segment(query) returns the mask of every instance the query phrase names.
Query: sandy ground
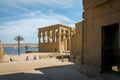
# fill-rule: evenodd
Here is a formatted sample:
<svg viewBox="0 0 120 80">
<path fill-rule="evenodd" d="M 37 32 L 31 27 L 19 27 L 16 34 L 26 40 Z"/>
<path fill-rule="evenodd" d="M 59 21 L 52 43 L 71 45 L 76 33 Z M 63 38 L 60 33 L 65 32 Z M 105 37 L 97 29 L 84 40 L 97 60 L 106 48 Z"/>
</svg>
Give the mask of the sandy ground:
<svg viewBox="0 0 120 80">
<path fill-rule="evenodd" d="M 30 54 L 29 53 L 29 57 L 31 57 L 32 58 L 28 61 L 25 61 L 26 56 L 28 56 L 28 55 L 26 54 L 19 56 L 10 56 L 15 60 L 17 61 L 10 62 L 6 60 L 6 62 L 2 63 L 0 63 L 0 80 L 120 80 L 120 76 L 119 74 L 115 75 L 117 73 L 104 73 L 97 76 L 91 76 L 87 74 L 80 72 L 79 69 L 80 64 L 76 64 L 71 62 L 61 62 L 61 60 L 54 58 L 50 58 L 34 60 L 32 59 L 34 55 L 40 56 L 38 55 L 40 54 Z M 4 59 L 9 57 L 7 56 L 5 56 Z M 41 54 L 42 55 L 48 55 L 46 54 Z"/>
<path fill-rule="evenodd" d="M 0 73 L 15 72 L 20 71 L 24 71 L 33 70 L 37 68 L 49 67 L 54 66 L 66 65 L 70 65 L 74 63 L 66 62 L 68 63 L 63 62 L 65 63 L 61 62 L 58 58 L 57 60 L 56 57 L 43 57 L 46 56 L 56 55 L 52 53 L 30 53 L 28 54 L 21 54 L 20 56 L 16 55 L 4 55 L 3 59 L 1 60 L 4 61 L 0 63 Z M 34 60 L 34 56 L 36 56 L 37 60 Z M 28 59 L 26 62 L 26 58 L 28 55 Z M 41 56 L 44 58 L 39 58 L 39 56 Z M 10 61 L 10 57 L 11 59 L 14 61 Z"/>
<path fill-rule="evenodd" d="M 33 60 L 33 58 L 36 54 L 38 60 L 40 55 L 43 56 L 41 55 L 45 55 L 54 54 L 52 53 L 29 53 L 27 54 L 21 54 L 20 56 L 16 55 L 4 55 L 2 61 L 5 62 L 9 62 L 11 57 L 13 61 L 25 61 L 27 56 L 29 57 L 29 60 Z"/>
<path fill-rule="evenodd" d="M 87 74 L 83 73 L 82 73 L 79 71 L 74 68 L 76 68 L 79 66 L 76 64 L 74 64 L 70 62 L 62 62 L 56 59 L 51 59 L 53 60 L 47 59 L 42 59 L 44 60 L 39 61 L 41 60 L 35 61 L 29 61 L 28 63 L 30 64 L 28 68 L 31 67 L 33 67 L 33 69 L 25 70 L 21 71 L 23 70 L 17 71 L 19 70 L 13 71 L 2 73 L 0 73 L 0 80 L 120 80 L 120 79 L 119 75 L 115 76 L 110 74 L 103 74 L 96 76 L 91 76 Z M 24 60 L 23 62 L 18 62 L 16 63 L 12 62 L 12 64 L 15 64 L 19 66 L 18 64 L 25 64 Z M 12 65 L 10 64 L 5 64 L 8 65 Z M 44 65 L 43 63 L 44 61 Z M 42 63 L 39 63 L 40 62 Z"/>
</svg>

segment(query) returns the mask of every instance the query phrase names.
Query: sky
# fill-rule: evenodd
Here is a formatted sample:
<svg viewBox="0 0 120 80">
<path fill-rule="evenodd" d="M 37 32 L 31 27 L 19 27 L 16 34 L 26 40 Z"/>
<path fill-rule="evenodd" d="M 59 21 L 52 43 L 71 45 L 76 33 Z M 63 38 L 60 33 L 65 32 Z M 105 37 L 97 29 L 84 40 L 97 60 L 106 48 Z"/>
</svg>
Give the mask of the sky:
<svg viewBox="0 0 120 80">
<path fill-rule="evenodd" d="M 24 43 L 38 43 L 38 28 L 39 28 L 43 27 L 57 24 L 61 24 L 73 27 L 75 27 L 75 23 L 82 21 L 82 15 L 83 9 L 82 4 L 82 0 L 0 0 L 0 40 L 1 40 L 3 44 L 10 43 L 17 43 L 14 39 L 15 37 L 19 35 L 23 37 L 25 40 L 21 42 Z"/>
</svg>

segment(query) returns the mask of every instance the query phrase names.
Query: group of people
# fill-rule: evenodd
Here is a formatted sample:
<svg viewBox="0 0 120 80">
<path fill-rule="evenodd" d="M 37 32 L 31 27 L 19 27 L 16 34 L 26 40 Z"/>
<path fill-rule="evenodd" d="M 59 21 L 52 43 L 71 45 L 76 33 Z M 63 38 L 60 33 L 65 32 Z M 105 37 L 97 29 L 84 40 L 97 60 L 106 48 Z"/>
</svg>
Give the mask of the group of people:
<svg viewBox="0 0 120 80">
<path fill-rule="evenodd" d="M 32 58 L 35 60 L 37 60 L 37 56 L 36 55 Z M 30 60 L 29 59 L 28 55 L 26 58 L 26 61 Z"/>
<path fill-rule="evenodd" d="M 37 60 L 37 56 L 36 55 L 32 58 L 35 60 Z M 26 58 L 26 61 L 30 60 L 29 59 L 28 55 Z M 10 61 L 14 61 L 13 60 L 10 56 Z"/>
</svg>

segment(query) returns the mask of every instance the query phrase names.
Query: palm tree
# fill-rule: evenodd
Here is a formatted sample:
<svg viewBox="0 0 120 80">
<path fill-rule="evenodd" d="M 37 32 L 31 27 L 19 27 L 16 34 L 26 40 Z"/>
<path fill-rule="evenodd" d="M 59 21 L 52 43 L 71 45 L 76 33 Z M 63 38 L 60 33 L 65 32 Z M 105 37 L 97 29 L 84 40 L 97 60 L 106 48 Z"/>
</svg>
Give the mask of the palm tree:
<svg viewBox="0 0 120 80">
<path fill-rule="evenodd" d="M 18 35 L 19 36 L 17 36 L 13 39 L 16 40 L 18 43 L 18 54 L 20 57 L 20 41 L 23 41 L 25 39 L 23 37 Z"/>
</svg>

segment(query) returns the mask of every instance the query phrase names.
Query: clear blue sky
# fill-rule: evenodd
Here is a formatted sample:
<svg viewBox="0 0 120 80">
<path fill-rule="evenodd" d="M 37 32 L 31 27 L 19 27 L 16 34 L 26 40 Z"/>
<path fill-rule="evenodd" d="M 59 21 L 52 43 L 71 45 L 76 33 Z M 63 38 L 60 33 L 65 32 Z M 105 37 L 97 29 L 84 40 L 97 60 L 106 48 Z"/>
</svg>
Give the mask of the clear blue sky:
<svg viewBox="0 0 120 80">
<path fill-rule="evenodd" d="M 0 40 L 2 40 L 2 43 L 17 43 L 13 39 L 15 36 L 20 35 L 24 37 L 25 41 L 21 42 L 24 43 L 37 43 L 38 41 L 37 42 L 38 36 L 37 38 L 38 32 L 37 28 L 38 28 L 50 25 L 58 24 L 62 24 L 74 27 L 75 26 L 74 24 L 81 21 L 82 19 L 82 13 L 83 9 L 82 4 L 82 0 L 0 0 Z"/>
</svg>

